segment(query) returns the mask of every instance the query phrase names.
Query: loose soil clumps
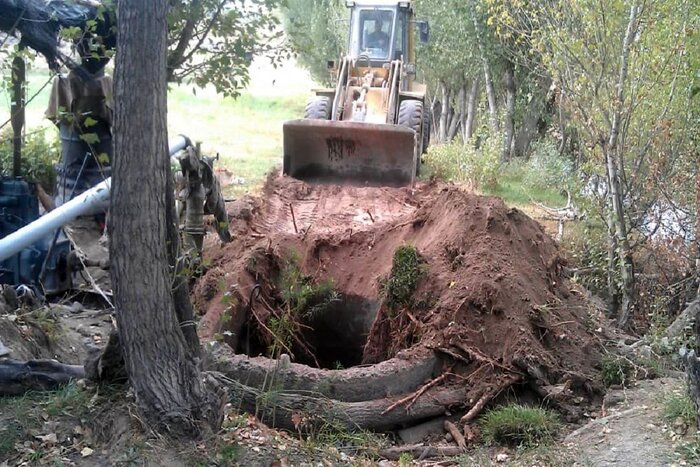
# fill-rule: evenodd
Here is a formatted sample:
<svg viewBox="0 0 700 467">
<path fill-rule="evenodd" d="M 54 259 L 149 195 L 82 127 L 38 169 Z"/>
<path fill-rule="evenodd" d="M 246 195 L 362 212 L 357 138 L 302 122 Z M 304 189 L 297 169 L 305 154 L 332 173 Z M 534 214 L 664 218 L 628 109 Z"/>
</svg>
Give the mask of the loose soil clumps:
<svg viewBox="0 0 700 467">
<path fill-rule="evenodd" d="M 578 288 L 563 277 L 563 263 L 556 244 L 535 221 L 496 198 L 478 196 L 459 187 L 435 183 L 420 183 L 414 188 L 401 188 L 313 185 L 271 173 L 260 197 L 248 197 L 229 205 L 235 240 L 226 246 L 206 246 L 208 270 L 193 289 L 195 303 L 202 314 L 200 333 L 205 340 L 222 340 L 232 348 L 216 344 L 218 369 L 246 385 L 241 398 L 260 408 L 254 392 L 264 390 L 270 371 L 276 374 L 277 391 L 314 391 L 330 404 L 341 404 L 345 424 L 380 429 L 417 422 L 451 409 L 464 409 L 463 423 L 469 423 L 483 407 L 512 388 L 545 400 L 575 420 L 582 410 L 570 401 L 593 398 L 600 392 L 595 370 L 600 348 L 586 302 Z M 373 403 L 371 413 L 356 413 L 351 403 Z M 303 410 L 292 396 L 286 411 L 289 417 Z M 276 425 L 291 424 L 277 406 Z M 359 364 L 367 384 L 356 384 Z M 373 378 L 386 382 L 388 374 L 393 384 L 371 384 Z M 345 395 L 337 387 L 354 387 Z"/>
</svg>

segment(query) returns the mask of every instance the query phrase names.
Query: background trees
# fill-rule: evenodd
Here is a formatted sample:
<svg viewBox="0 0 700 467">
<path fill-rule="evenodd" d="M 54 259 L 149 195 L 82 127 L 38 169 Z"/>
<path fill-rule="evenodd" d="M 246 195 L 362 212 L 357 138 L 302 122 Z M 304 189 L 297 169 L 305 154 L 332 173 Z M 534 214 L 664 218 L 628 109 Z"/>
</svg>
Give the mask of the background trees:
<svg viewBox="0 0 700 467">
<path fill-rule="evenodd" d="M 595 273 L 605 277 L 596 290 L 607 299 L 609 312 L 625 327 L 655 307 L 678 309 L 695 292 L 684 278 L 696 269 L 692 245 L 695 237 L 694 181 L 698 162 L 695 147 L 698 99 L 693 98 L 698 88 L 698 40 L 700 5 L 687 0 L 655 1 L 472 0 L 415 0 L 417 14 L 431 23 L 431 42 L 419 48 L 418 69 L 428 84 L 434 131 L 433 139 L 443 143 L 454 141 L 470 146 L 461 151 L 465 165 L 473 164 L 474 146 L 484 162 L 491 159 L 490 151 L 497 147 L 501 167 L 494 177 L 526 165 L 535 168 L 542 178 L 556 171 L 561 188 L 567 190 L 578 213 L 584 215 L 588 239 L 601 239 L 600 246 L 585 247 Z M 321 61 L 318 51 L 308 56 L 308 44 L 294 39 L 299 29 L 288 28 L 294 47 L 305 61 Z M 332 36 L 314 16 L 300 16 L 296 18 L 325 38 Z M 437 145 L 432 157 L 443 158 L 447 153 Z M 288 0 L 290 10 L 300 6 L 303 0 Z M 659 288 L 658 275 L 671 290 Z M 665 300 L 662 293 L 672 293 L 672 299 Z"/>
</svg>

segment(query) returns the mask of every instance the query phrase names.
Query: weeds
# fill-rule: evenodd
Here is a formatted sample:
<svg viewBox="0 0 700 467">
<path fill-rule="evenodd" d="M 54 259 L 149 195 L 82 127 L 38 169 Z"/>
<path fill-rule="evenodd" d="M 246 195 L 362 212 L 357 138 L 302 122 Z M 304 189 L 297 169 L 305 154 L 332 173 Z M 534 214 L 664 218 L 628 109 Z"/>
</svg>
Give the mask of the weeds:
<svg viewBox="0 0 700 467">
<path fill-rule="evenodd" d="M 50 342 L 55 341 L 60 335 L 62 331 L 61 326 L 57 317 L 49 308 L 43 307 L 19 315 L 19 317 L 24 323 L 40 330 Z"/>
<path fill-rule="evenodd" d="M 303 273 L 298 265 L 298 260 L 295 256 L 291 256 L 287 261 L 282 270 L 280 276 L 280 288 L 282 300 L 295 316 L 307 319 L 312 319 L 327 310 L 328 306 L 333 302 L 339 300 L 339 296 L 338 292 L 334 290 L 334 285 L 332 280 L 327 280 L 314 285 L 311 278 Z"/>
<path fill-rule="evenodd" d="M 560 426 L 560 421 L 555 413 L 546 409 L 537 407 L 528 407 L 517 404 L 511 404 L 488 411 L 481 419 L 480 426 L 484 440 L 490 443 L 496 443 L 521 446 L 533 446 L 539 443 L 551 441 L 553 435 Z"/>
<path fill-rule="evenodd" d="M 386 299 L 387 304 L 391 310 L 396 310 L 410 305 L 411 299 L 418 283 L 425 273 L 422 260 L 416 247 L 411 245 L 402 245 L 395 250 L 393 258 L 390 276 L 381 282 L 380 288 Z"/>
<path fill-rule="evenodd" d="M 603 356 L 601 360 L 601 375 L 603 384 L 607 387 L 610 387 L 616 385 L 625 385 L 629 379 L 633 370 L 633 366 L 629 360 L 620 356 L 609 353 Z"/>
<path fill-rule="evenodd" d="M 669 393 L 664 394 L 662 402 L 663 406 L 663 417 L 666 421 L 671 422 L 681 419 L 686 426 L 694 426 L 696 422 L 696 408 L 694 403 L 689 396 L 686 391 L 674 391 Z"/>
</svg>

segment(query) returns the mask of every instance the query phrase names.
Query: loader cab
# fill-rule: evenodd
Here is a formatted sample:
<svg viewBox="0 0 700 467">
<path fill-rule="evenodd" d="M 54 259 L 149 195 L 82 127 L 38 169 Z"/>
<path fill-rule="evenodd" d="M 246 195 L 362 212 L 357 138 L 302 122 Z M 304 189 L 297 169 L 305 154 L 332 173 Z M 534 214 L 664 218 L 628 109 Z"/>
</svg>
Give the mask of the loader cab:
<svg viewBox="0 0 700 467">
<path fill-rule="evenodd" d="M 377 67 L 394 60 L 402 59 L 407 60 L 408 40 L 407 28 L 409 23 L 410 8 L 396 5 L 373 5 L 356 2 L 346 2 L 351 10 L 350 36 L 348 49 L 350 57 L 358 60 L 360 65 L 367 59 L 372 67 Z"/>
</svg>

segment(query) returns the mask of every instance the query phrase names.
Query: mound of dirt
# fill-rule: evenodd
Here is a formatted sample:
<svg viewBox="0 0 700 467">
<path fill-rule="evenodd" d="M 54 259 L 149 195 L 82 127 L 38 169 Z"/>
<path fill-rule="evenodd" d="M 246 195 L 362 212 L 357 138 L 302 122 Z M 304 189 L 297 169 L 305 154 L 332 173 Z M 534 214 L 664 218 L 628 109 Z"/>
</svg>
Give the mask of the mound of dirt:
<svg viewBox="0 0 700 467">
<path fill-rule="evenodd" d="M 579 290 L 562 276 L 562 262 L 556 243 L 546 235 L 541 226 L 516 209 L 510 209 L 498 198 L 478 196 L 458 187 L 432 183 L 403 188 L 312 185 L 272 173 L 260 197 L 249 197 L 229 205 L 235 240 L 223 246 L 206 246 L 210 268 L 194 287 L 194 302 L 203 314 L 199 332 L 204 339 L 223 338 L 238 354 L 277 356 L 285 352 L 293 361 L 323 368 L 343 368 L 386 361 L 400 353 L 405 360 L 429 350 L 439 355 L 443 366 L 434 373 L 441 379 L 430 386 L 463 385 L 469 388 L 464 404 L 478 408 L 514 384 L 534 389 L 539 396 L 555 399 L 574 393 L 591 396 L 597 391 L 595 366 L 600 351 L 587 310 L 588 305 Z M 388 279 L 401 271 L 391 270 L 396 250 L 405 245 L 415 247 L 421 262 L 415 287 L 408 301 L 398 304 L 386 299 Z"/>
</svg>

